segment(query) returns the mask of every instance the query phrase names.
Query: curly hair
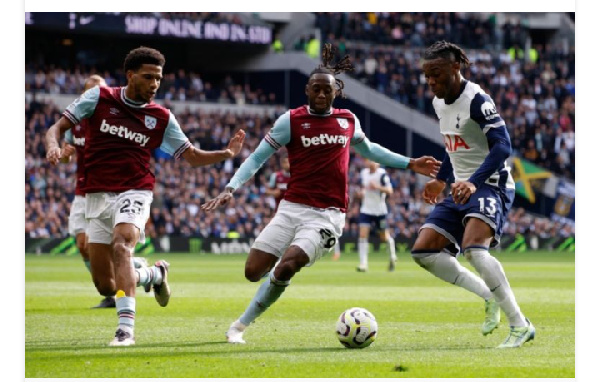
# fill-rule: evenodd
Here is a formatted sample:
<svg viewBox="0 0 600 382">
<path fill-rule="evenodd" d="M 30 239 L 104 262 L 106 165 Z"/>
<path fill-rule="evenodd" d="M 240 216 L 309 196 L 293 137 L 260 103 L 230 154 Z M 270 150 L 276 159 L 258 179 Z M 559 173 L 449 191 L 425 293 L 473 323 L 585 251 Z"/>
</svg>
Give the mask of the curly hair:
<svg viewBox="0 0 600 382">
<path fill-rule="evenodd" d="M 165 62 L 165 58 L 161 52 L 155 49 L 143 46 L 132 50 L 128 53 L 124 61 L 124 71 L 132 70 L 135 71 L 141 68 L 142 65 L 147 64 L 155 65 L 159 66 L 164 67 Z"/>
<path fill-rule="evenodd" d="M 336 83 L 336 91 L 335 95 L 345 99 L 343 91 L 344 85 L 343 81 L 335 77 L 336 74 L 355 70 L 348 55 L 343 58 L 332 66 L 330 64 L 334 57 L 334 49 L 330 43 L 324 45 L 322 52 L 322 63 L 310 73 L 309 79 L 315 74 L 328 74 L 333 75 Z"/>
</svg>

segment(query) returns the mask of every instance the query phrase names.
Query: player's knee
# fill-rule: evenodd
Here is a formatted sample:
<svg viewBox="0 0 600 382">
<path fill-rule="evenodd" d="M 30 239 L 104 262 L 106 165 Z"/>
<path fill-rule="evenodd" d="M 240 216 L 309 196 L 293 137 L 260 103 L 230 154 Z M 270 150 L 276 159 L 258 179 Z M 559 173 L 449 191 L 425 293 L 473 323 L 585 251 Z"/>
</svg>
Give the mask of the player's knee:
<svg viewBox="0 0 600 382">
<path fill-rule="evenodd" d="M 300 256 L 287 257 L 289 258 L 282 259 L 281 263 L 277 267 L 275 277 L 280 280 L 288 280 L 294 276 L 298 272 L 307 264 Z"/>
<path fill-rule="evenodd" d="M 115 256 L 115 258 L 119 259 L 120 258 L 128 258 L 132 256 L 133 254 L 134 248 L 128 244 L 123 242 L 117 242 L 113 244 L 113 249 Z"/>
</svg>

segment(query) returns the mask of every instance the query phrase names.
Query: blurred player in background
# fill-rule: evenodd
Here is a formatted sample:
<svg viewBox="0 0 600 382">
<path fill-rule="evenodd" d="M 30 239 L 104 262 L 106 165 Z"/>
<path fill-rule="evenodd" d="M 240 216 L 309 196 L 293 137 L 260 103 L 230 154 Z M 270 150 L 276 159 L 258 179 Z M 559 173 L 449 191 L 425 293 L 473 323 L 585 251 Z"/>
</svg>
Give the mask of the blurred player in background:
<svg viewBox="0 0 600 382">
<path fill-rule="evenodd" d="M 87 119 L 84 177 L 81 189 L 86 195 L 85 206 L 85 215 L 88 220 L 88 243 L 92 274 L 97 289 L 104 296 L 116 295 L 116 305 L 118 316 L 118 327 L 110 346 L 127 346 L 135 344 L 134 329 L 136 308 L 135 295 L 136 284 L 148 291 L 153 287 L 156 300 L 163 307 L 168 304 L 171 292 L 167 280 L 169 265 L 165 260 L 158 260 L 154 266 L 135 269 L 131 259 L 137 242 L 145 242 L 144 228 L 149 216 L 155 179 L 150 167 L 151 151 L 158 148 L 177 158 L 182 157 L 193 166 L 209 165 L 236 156 L 241 149 L 245 135 L 243 131 L 238 131 L 224 150 L 207 152 L 195 148 L 183 133 L 174 115 L 167 109 L 153 101 L 163 76 L 162 72 L 165 62 L 164 56 L 156 49 L 141 47 L 129 52 L 124 61 L 124 71 L 127 77 L 127 87 L 93 87 L 67 107 L 62 116 L 49 130 L 46 135 L 47 160 L 52 164 L 57 164 L 62 154 L 58 144 L 61 134 Z"/>
<path fill-rule="evenodd" d="M 266 194 L 274 197 L 276 201 L 276 209 L 277 209 L 286 192 L 290 177 L 290 167 L 288 155 L 284 154 L 281 158 L 280 162 L 281 166 L 281 170 L 276 172 L 272 173 L 269 181 L 269 186 L 266 190 Z"/>
<path fill-rule="evenodd" d="M 61 163 L 70 163 L 72 154 L 76 154 L 77 161 L 76 182 L 75 196 L 71 206 L 69 218 L 69 234 L 75 238 L 77 248 L 78 248 L 87 269 L 91 272 L 91 268 L 87 244 L 87 234 L 86 236 L 87 223 L 85 219 L 85 195 L 81 190 L 84 177 L 84 161 L 85 139 L 87 120 L 82 120 L 79 124 L 65 133 L 65 141 L 61 155 Z M 106 86 L 106 83 L 102 77 L 98 75 L 92 75 L 84 82 L 84 92 L 96 86 Z M 106 296 L 95 308 L 112 308 L 116 306 L 115 300 L 114 296 Z M 146 259 L 141 257 L 134 257 L 134 264 L 136 268 L 148 265 Z"/>
<path fill-rule="evenodd" d="M 512 152 L 509 134 L 504 121 L 497 112 L 493 100 L 478 85 L 463 78 L 460 72 L 461 66 L 471 64 L 465 53 L 459 46 L 443 41 L 437 41 L 424 52 L 423 71 L 428 84 L 435 96 L 433 105 L 440 122 L 440 128 L 446 144 L 446 154 L 437 177 L 426 184 L 423 195 L 425 201 L 434 205 L 448 182 L 454 181 L 451 186 L 451 195 L 436 205 L 424 224 L 412 249 L 412 256 L 419 265 L 444 281 L 463 287 L 484 299 L 486 317 L 481 330 L 483 335 L 490 334 L 499 325 L 501 308 L 508 318 L 510 329 L 509 335 L 499 348 L 518 347 L 535 337 L 535 328 L 521 312 L 502 266 L 498 260 L 489 253 L 489 247 L 498 245 L 506 217 L 514 199 L 515 185 L 506 162 Z M 468 262 L 479 272 L 480 277 L 458 263 L 456 256 L 462 249 Z"/>
<path fill-rule="evenodd" d="M 255 150 L 242 164 L 221 194 L 203 205 L 202 209 L 209 211 L 227 204 L 233 197 L 233 193 L 252 177 L 271 155 L 284 146 L 288 149 L 291 176 L 288 188 L 275 216 L 256 239 L 250 251 L 245 268 L 245 277 L 252 282 L 258 282 L 264 276 L 269 275 L 268 279 L 262 283 L 246 310 L 230 327 L 226 334 L 227 341 L 231 343 L 245 343 L 243 338 L 244 330 L 276 301 L 290 283 L 291 278 L 305 266 L 310 266 L 332 248 L 342 233 L 348 201 L 348 181 L 349 153 L 351 144 L 360 155 L 396 168 L 409 168 L 416 172 L 430 176 L 437 174 L 440 162 L 431 157 L 410 159 L 370 142 L 363 132 L 357 117 L 349 110 L 332 108 L 336 96 L 343 96 L 344 83 L 334 75 L 352 69 L 348 56 L 332 67 L 328 65 L 334 57 L 330 44 L 325 44 L 323 51 L 323 63 L 310 74 L 305 90 L 309 104 L 288 111 L 279 117 L 270 131 Z"/>
<path fill-rule="evenodd" d="M 379 163 L 366 159 L 365 162 L 365 168 L 360 171 L 361 189 L 358 194 L 362 199 L 359 218 L 359 240 L 358 244 L 359 254 L 359 266 L 355 269 L 360 272 L 366 272 L 368 269 L 368 255 L 369 245 L 368 240 L 371 229 L 372 228 L 380 234 L 381 241 L 387 243 L 389 255 L 389 262 L 388 271 L 394 271 L 397 259 L 395 248 L 395 241 L 388 232 L 386 218 L 388 212 L 386 202 L 386 197 L 392 194 L 393 190 L 389 177 L 384 169 L 379 167 Z"/>
</svg>

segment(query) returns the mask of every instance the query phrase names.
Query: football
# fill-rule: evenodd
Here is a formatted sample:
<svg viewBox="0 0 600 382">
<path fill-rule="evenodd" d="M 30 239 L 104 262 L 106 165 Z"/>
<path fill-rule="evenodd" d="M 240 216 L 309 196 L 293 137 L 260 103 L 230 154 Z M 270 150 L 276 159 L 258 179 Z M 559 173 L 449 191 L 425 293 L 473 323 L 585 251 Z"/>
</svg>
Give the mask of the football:
<svg viewBox="0 0 600 382">
<path fill-rule="evenodd" d="M 378 326 L 374 315 L 364 308 L 354 307 L 343 312 L 340 316 L 336 324 L 336 333 L 340 342 L 346 347 L 351 348 L 363 348 L 367 347 L 373 343 L 377 336 Z"/>
</svg>

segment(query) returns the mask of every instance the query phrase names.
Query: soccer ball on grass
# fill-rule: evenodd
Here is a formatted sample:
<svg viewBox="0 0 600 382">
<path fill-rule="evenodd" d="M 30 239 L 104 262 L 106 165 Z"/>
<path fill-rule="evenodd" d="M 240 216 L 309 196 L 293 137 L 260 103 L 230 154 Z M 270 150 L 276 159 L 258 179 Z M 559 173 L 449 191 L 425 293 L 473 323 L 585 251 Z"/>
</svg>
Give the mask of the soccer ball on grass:
<svg viewBox="0 0 600 382">
<path fill-rule="evenodd" d="M 377 335 L 378 326 L 374 315 L 365 309 L 358 307 L 353 307 L 343 312 L 339 318 L 336 325 L 336 332 L 339 340 L 345 347 L 352 348 L 364 348 L 373 343 Z"/>
</svg>

